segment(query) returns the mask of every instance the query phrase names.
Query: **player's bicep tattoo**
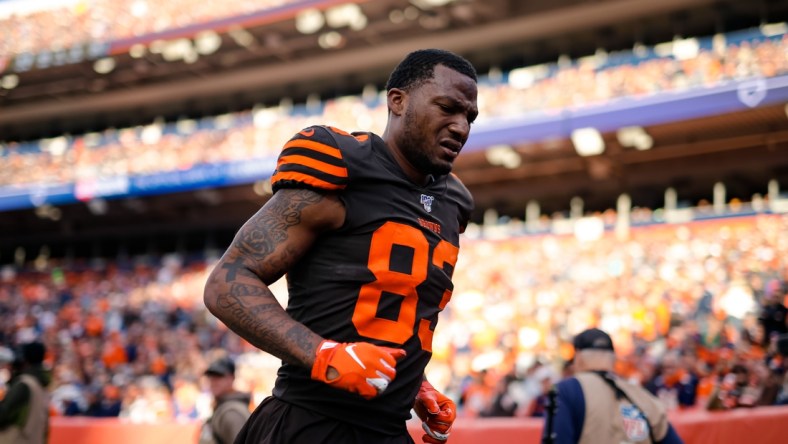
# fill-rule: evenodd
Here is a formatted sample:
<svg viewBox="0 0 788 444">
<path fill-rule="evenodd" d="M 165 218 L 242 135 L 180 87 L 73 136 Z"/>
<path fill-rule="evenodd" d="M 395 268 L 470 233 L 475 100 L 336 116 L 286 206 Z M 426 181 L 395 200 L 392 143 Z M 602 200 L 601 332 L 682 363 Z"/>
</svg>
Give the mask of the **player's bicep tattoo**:
<svg viewBox="0 0 788 444">
<path fill-rule="evenodd" d="M 272 253 L 283 243 L 288 240 L 288 229 L 302 223 L 302 210 L 323 200 L 324 196 L 316 192 L 308 190 L 291 190 L 287 195 L 272 199 L 269 204 L 256 213 L 240 230 L 234 241 L 233 246 L 241 256 L 247 260 L 231 262 L 224 265 L 227 269 L 226 282 L 234 280 L 241 267 L 247 267 L 257 271 L 264 266 L 270 267 L 289 263 L 298 253 L 289 248 L 282 249 L 279 258 L 271 257 Z"/>
</svg>

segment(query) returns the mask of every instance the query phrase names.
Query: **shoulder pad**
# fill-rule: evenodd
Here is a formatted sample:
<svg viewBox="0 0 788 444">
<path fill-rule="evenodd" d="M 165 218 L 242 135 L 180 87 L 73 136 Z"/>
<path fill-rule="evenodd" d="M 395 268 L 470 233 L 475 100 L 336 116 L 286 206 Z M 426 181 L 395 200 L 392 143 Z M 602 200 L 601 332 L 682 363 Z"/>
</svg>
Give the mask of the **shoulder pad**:
<svg viewBox="0 0 788 444">
<path fill-rule="evenodd" d="M 283 188 L 308 188 L 323 191 L 336 191 L 344 189 L 348 182 L 348 168 L 333 130 L 323 126 L 311 126 L 295 134 L 284 146 L 279 156 L 276 169 L 271 179 L 272 188 L 274 192 Z"/>
</svg>

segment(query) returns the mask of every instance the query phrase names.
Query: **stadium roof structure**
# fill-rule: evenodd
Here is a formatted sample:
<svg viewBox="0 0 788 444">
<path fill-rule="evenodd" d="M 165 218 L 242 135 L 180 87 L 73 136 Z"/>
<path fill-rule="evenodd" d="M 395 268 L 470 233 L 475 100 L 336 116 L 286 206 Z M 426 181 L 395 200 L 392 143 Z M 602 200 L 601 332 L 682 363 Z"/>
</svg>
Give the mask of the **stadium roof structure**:
<svg viewBox="0 0 788 444">
<path fill-rule="evenodd" d="M 622 0 L 531 2 L 499 0 L 414 1 L 410 0 L 355 1 L 368 22 L 362 29 L 322 27 L 325 32 L 337 32 L 341 40 L 332 48 L 320 47 L 321 32 L 303 33 L 296 28 L 297 12 L 282 10 L 275 15 L 247 18 L 244 27 L 217 26 L 222 43 L 216 51 L 189 62 L 182 60 L 165 61 L 163 53 L 150 51 L 159 41 L 193 38 L 202 30 L 192 28 L 134 41 L 113 42 L 105 50 L 116 66 L 104 75 L 95 70 L 96 60 L 18 71 L 19 85 L 12 89 L 0 89 L 0 139 L 24 140 L 147 124 L 158 118 L 202 117 L 279 102 L 285 96 L 299 103 L 314 93 L 323 98 L 360 93 L 366 84 L 381 88 L 391 67 L 409 50 L 424 47 L 444 47 L 467 56 L 484 73 L 593 54 L 599 48 L 614 51 L 631 49 L 635 42 L 652 45 L 681 36 L 706 36 L 788 18 L 788 4 L 780 1 L 742 2 L 731 0 Z M 480 222 L 486 209 L 495 209 L 499 214 L 522 218 L 528 201 L 539 201 L 543 213 L 566 211 L 572 197 L 582 197 L 588 210 L 612 208 L 619 193 L 628 192 L 635 206 L 661 207 L 666 187 L 675 187 L 680 198 L 692 202 L 711 196 L 714 183 L 725 182 L 729 196 L 748 200 L 754 192 L 765 194 L 766 182 L 773 177 L 784 187 L 788 184 L 788 122 L 785 105 L 788 99 L 777 96 L 772 102 L 738 107 L 720 106 L 719 111 L 679 116 L 677 120 L 646 119 L 632 128 L 635 135 L 648 135 L 652 149 L 638 149 L 621 138 L 618 129 L 598 126 L 605 153 L 581 157 L 567 130 L 556 136 L 502 142 L 479 136 L 457 161 L 456 172 L 473 192 L 478 207 L 473 219 Z M 220 246 L 266 200 L 259 183 L 160 194 L 107 199 L 50 207 L 27 208 L 3 213 L 0 219 L 0 264 L 17 245 L 34 250 L 42 245 L 81 246 L 89 252 L 113 244 L 143 245 L 154 236 L 160 249 L 205 241 L 205 233 L 214 233 Z M 344 3 L 337 1 L 301 2 L 325 11 Z M 416 8 L 414 19 L 392 20 L 392 13 L 410 8 Z M 651 116 L 655 108 L 630 109 L 630 115 Z M 133 51 L 137 44 L 146 48 L 141 57 Z M 783 95 L 786 85 L 768 85 Z M 735 89 L 720 99 L 737 95 Z M 519 161 L 507 165 L 513 154 Z"/>
<path fill-rule="evenodd" d="M 38 67 L 38 59 L 30 60 L 14 89 L 0 89 L 0 132 L 5 140 L 20 140 L 147 123 L 159 117 L 201 116 L 278 102 L 285 96 L 302 102 L 312 93 L 322 98 L 360 92 L 366 84 L 382 87 L 391 68 L 409 50 L 426 47 L 448 48 L 469 57 L 483 73 L 492 68 L 506 69 L 552 61 L 563 55 L 573 58 L 594 53 L 599 47 L 611 51 L 631 48 L 635 42 L 651 45 L 673 39 L 676 35 L 702 36 L 788 17 L 788 6 L 777 0 L 738 2 L 734 0 L 597 0 L 555 0 L 550 2 L 497 0 L 387 0 L 343 2 L 332 0 L 297 2 L 261 13 L 124 40 L 104 42 L 94 55 L 78 63 L 52 64 L 50 54 L 45 68 Z M 320 31 L 305 33 L 298 30 L 298 14 L 306 6 L 325 11 L 350 4 L 357 6 L 364 18 L 364 27 L 323 25 Z M 191 59 L 185 56 L 207 25 L 218 31 L 221 42 L 214 51 Z M 110 72 L 96 72 L 97 57 L 112 59 Z M 326 48 L 321 38 L 333 32 L 334 46 Z M 5 72 L 12 72 L 17 64 L 12 60 L 6 63 Z"/>
</svg>

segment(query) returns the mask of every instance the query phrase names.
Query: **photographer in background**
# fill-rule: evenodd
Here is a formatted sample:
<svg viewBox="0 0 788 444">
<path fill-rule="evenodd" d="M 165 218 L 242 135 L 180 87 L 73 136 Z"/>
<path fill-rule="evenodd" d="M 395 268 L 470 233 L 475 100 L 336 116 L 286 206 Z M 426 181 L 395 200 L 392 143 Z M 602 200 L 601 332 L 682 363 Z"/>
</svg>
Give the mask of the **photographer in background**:
<svg viewBox="0 0 788 444">
<path fill-rule="evenodd" d="M 601 330 L 593 328 L 583 331 L 574 338 L 574 376 L 563 380 L 554 387 L 557 392 L 555 408 L 547 408 L 543 438 L 543 442 L 555 444 L 659 443 L 664 444 L 682 444 L 683 442 L 668 421 L 665 408 L 659 400 L 641 386 L 629 383 L 612 373 L 616 358 L 612 340 L 609 335 Z"/>
<path fill-rule="evenodd" d="M 235 374 L 235 362 L 228 357 L 223 357 L 212 362 L 205 372 L 214 400 L 214 413 L 204 424 L 201 431 L 199 444 L 231 444 L 251 414 L 249 408 L 251 395 L 234 390 Z"/>
<path fill-rule="evenodd" d="M 49 415 L 49 401 L 46 389 L 51 379 L 49 373 L 42 365 L 45 354 L 45 346 L 39 342 L 33 342 L 20 345 L 15 353 L 15 358 L 12 365 L 12 375 L 7 393 L 0 403 L 0 444 L 43 444 L 47 442 Z"/>
</svg>

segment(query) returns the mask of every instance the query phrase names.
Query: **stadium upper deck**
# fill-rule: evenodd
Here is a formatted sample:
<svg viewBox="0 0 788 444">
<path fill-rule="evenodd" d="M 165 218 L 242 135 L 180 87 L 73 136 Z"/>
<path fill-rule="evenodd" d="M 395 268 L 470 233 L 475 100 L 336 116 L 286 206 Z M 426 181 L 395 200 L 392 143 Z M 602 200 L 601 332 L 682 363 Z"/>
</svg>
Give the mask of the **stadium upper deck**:
<svg viewBox="0 0 788 444">
<path fill-rule="evenodd" d="M 195 117 L 278 103 L 284 96 L 303 103 L 311 93 L 324 98 L 361 92 L 365 85 L 382 86 L 389 68 L 408 50 L 428 46 L 444 47 L 461 53 L 473 61 L 481 72 L 502 70 L 594 54 L 599 49 L 609 52 L 631 49 L 637 42 L 647 46 L 670 41 L 675 37 L 701 36 L 782 21 L 788 16 L 788 6 L 777 0 L 750 2 L 702 0 L 673 0 L 657 2 L 631 0 L 526 2 L 465 0 L 393 0 L 342 2 L 333 0 L 289 2 L 226 19 L 210 11 L 218 2 L 199 2 L 199 7 L 184 7 L 185 0 L 169 0 L 152 5 L 145 0 L 130 2 L 65 2 L 82 12 L 76 27 L 68 24 L 75 14 L 57 13 L 54 26 L 41 27 L 23 20 L 24 39 L 12 34 L 2 41 L 19 48 L 0 51 L 5 66 L 0 98 L 0 132 L 6 140 L 25 140 L 148 123 L 159 116 L 171 119 L 184 115 Z M 92 24 L 90 45 L 105 49 L 92 54 L 87 50 L 79 63 L 70 63 L 66 44 L 39 36 L 49 28 L 71 26 L 69 35 L 80 35 L 80 25 Z M 128 22 L 151 16 L 155 33 L 145 35 L 146 26 L 134 28 L 142 36 L 117 40 L 130 32 Z M 263 0 L 232 2 L 241 6 L 267 4 Z M 173 4 L 193 12 L 172 16 Z M 213 13 L 213 20 L 196 25 L 192 21 Z M 18 33 L 21 26 L 4 26 L 5 33 Z M 33 16 L 52 21 L 51 15 L 44 12 Z M 312 16 L 312 30 L 302 24 Z M 30 51 L 8 57 L 20 48 Z M 127 15 L 117 5 L 129 5 Z"/>
<path fill-rule="evenodd" d="M 220 32 L 222 46 L 192 63 L 153 52 L 155 34 L 141 35 L 142 57 L 129 47 L 112 55 L 116 68 L 102 75 L 90 61 L 31 69 L 17 74 L 19 85 L 0 90 L 0 139 L 9 142 L 57 138 L 46 143 L 67 155 L 46 157 L 14 156 L 12 168 L 4 164 L 2 183 L 36 183 L 35 191 L 21 196 L 38 208 L 2 213 L 0 239 L 4 248 L 22 243 L 35 247 L 52 240 L 66 243 L 75 238 L 95 242 L 152 231 L 163 238 L 187 231 L 232 230 L 265 200 L 265 184 L 211 188 L 232 183 L 221 171 L 217 181 L 205 181 L 199 171 L 197 183 L 172 182 L 171 171 L 202 163 L 241 162 L 262 152 L 271 153 L 306 119 L 300 112 L 251 126 L 255 115 L 269 116 L 280 105 L 322 103 L 319 113 L 306 116 L 310 124 L 329 116 L 350 130 L 368 125 L 353 118 L 364 85 L 377 92 L 385 79 L 379 76 L 406 50 L 418 46 L 445 46 L 471 58 L 486 78 L 482 98 L 489 121 L 478 126 L 467 152 L 459 160 L 456 169 L 478 200 L 475 221 L 481 222 L 487 208 L 511 217 L 522 217 L 529 200 L 540 202 L 542 213 L 567 212 L 573 197 L 582 198 L 587 212 L 612 208 L 620 193 L 629 193 L 635 206 L 662 207 L 666 188 L 673 186 L 683 204 L 711 200 L 714 183 L 724 182 L 730 199 L 750 200 L 754 193 L 766 194 L 771 178 L 784 186 L 788 172 L 782 152 L 788 132 L 781 99 L 770 94 L 753 108 L 744 101 L 758 99 L 763 78 L 768 90 L 784 70 L 784 42 L 775 37 L 783 25 L 759 28 L 742 35 L 737 30 L 788 18 L 785 2 L 767 1 L 757 7 L 752 2 L 683 0 L 661 2 L 623 1 L 504 2 L 456 1 L 437 6 L 393 0 L 357 3 L 368 22 L 363 30 L 324 25 L 318 33 L 302 34 L 293 16 L 243 27 L 257 44 L 240 46 L 231 31 Z M 600 156 L 580 157 L 568 134 L 586 118 L 614 120 L 614 127 L 600 128 L 607 150 Z M 66 182 L 68 195 L 88 204 L 48 201 L 45 183 Z M 104 198 L 129 194 L 121 177 L 146 176 L 146 191 L 137 197 L 109 200 Z M 642 119 L 636 140 L 621 142 L 616 131 L 623 118 Z M 338 32 L 345 43 L 335 48 L 320 48 L 321 32 Z M 667 47 L 692 52 L 694 44 L 698 57 L 659 54 Z M 242 182 L 265 177 L 266 164 L 260 164 Z M 307 2 L 328 14 L 340 2 Z M 280 51 L 271 50 L 265 38 L 280 35 Z M 691 100 L 718 91 L 723 102 Z M 190 35 L 194 45 L 195 30 L 187 25 L 169 30 Z M 633 147 L 645 138 L 654 144 L 649 151 Z M 178 122 L 195 123 L 201 131 L 182 130 Z M 689 102 L 671 103 L 682 94 L 690 94 Z M 483 149 L 500 142 L 510 146 L 495 150 Z M 773 49 L 753 51 L 754 42 Z M 727 30 L 723 45 L 715 32 Z M 351 92 L 355 99 L 331 99 Z M 428 20 L 446 17 L 441 27 Z M 710 38 L 672 40 L 677 36 Z M 638 106 L 614 109 L 623 102 Z M 100 137 L 79 135 L 96 130 Z M 28 149 L 14 144 L 15 154 Z M 519 157 L 518 167 L 506 162 Z M 153 197 L 149 192 L 173 193 Z"/>
</svg>

